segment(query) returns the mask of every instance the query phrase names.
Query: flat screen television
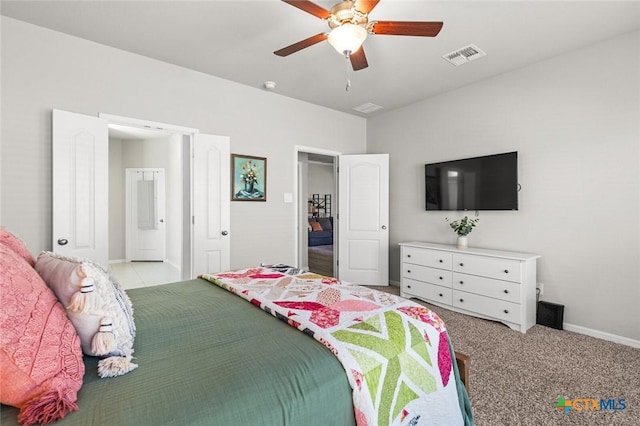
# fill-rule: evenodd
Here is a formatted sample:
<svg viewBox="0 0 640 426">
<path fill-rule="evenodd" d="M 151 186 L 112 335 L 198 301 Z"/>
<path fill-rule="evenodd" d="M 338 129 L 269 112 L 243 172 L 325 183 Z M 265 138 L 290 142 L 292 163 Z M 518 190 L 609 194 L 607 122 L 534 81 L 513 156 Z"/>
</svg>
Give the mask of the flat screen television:
<svg viewBox="0 0 640 426">
<path fill-rule="evenodd" d="M 518 182 L 517 151 L 498 154 L 429 164 L 425 164 L 425 176 L 426 210 L 472 211 L 479 210 L 518 210 Z"/>
</svg>

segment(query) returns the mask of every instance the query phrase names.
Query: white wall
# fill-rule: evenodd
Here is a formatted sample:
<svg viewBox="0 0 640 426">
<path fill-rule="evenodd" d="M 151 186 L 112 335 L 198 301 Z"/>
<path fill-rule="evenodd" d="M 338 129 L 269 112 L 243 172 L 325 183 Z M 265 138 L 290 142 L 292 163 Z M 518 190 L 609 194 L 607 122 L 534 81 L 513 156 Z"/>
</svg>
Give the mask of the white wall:
<svg viewBox="0 0 640 426">
<path fill-rule="evenodd" d="M 364 153 L 366 148 L 366 119 L 309 104 L 256 88 L 242 85 L 49 30 L 2 16 L 2 129 L 1 200 L 0 215 L 3 225 L 20 236 L 34 253 L 51 247 L 51 110 L 55 108 L 91 115 L 101 112 L 200 129 L 204 133 L 230 136 L 232 153 L 260 156 L 268 159 L 268 187 L 267 202 L 231 202 L 231 266 L 235 268 L 255 265 L 267 259 L 288 263 L 294 263 L 294 204 L 283 203 L 283 193 L 294 193 L 294 144 L 349 153 Z"/>
<path fill-rule="evenodd" d="M 454 244 L 455 236 L 444 220 L 445 216 L 460 217 L 458 212 L 425 212 L 424 163 L 517 150 L 519 154 L 520 208 L 518 212 L 480 212 L 480 224 L 469 236 L 470 246 L 536 253 L 541 255 L 537 269 L 539 281 L 545 284 L 543 300 L 565 304 L 565 323 L 633 339 L 640 339 L 640 33 L 636 32 L 518 70 L 368 120 L 368 152 L 390 152 L 391 280 L 399 280 L 399 251 L 396 244 L 403 241 L 422 240 Z"/>
<path fill-rule="evenodd" d="M 319 194 L 322 201 L 326 194 L 331 196 L 331 215 L 335 215 L 337 212 L 337 201 L 335 191 L 335 187 L 336 187 L 333 164 L 329 164 L 314 162 L 309 162 L 308 179 L 308 195 L 310 199 L 313 194 Z"/>
</svg>

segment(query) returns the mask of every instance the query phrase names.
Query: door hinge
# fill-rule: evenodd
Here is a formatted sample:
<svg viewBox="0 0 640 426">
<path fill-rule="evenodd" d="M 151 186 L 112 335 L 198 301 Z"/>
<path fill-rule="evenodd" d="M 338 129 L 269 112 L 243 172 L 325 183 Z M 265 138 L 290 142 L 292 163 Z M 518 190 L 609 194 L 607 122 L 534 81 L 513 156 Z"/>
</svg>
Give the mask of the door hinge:
<svg viewBox="0 0 640 426">
<path fill-rule="evenodd" d="M 195 224 L 195 216 L 192 216 L 192 224 Z"/>
</svg>

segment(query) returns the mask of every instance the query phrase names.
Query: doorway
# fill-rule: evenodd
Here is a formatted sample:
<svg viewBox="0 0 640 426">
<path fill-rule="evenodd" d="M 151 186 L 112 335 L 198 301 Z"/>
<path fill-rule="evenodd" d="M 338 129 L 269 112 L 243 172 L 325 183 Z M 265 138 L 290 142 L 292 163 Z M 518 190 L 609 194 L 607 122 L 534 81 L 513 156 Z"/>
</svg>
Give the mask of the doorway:
<svg viewBox="0 0 640 426">
<path fill-rule="evenodd" d="M 295 210 L 295 251 L 298 267 L 309 267 L 309 236 L 310 230 L 308 201 L 310 196 L 309 189 L 309 157 L 314 158 L 315 154 L 331 157 L 336 185 L 335 191 L 336 199 L 332 199 L 333 233 L 332 255 L 333 259 L 333 276 L 349 283 L 388 286 L 389 242 L 388 226 L 389 214 L 389 154 L 357 154 L 343 155 L 337 152 L 307 147 L 295 146 L 294 153 L 298 171 L 294 185 L 297 202 Z"/>
<path fill-rule="evenodd" d="M 308 224 L 311 229 L 307 232 L 308 252 L 308 265 L 310 271 L 327 276 L 335 276 L 334 265 L 335 261 L 334 250 L 334 230 L 334 216 L 335 211 L 333 203 L 336 198 L 335 190 L 336 182 L 334 171 L 334 157 L 315 154 L 308 154 L 307 197 L 307 203 L 308 209 L 307 214 Z"/>
<path fill-rule="evenodd" d="M 53 217 L 52 244 L 56 251 L 65 256 L 91 259 L 106 268 L 110 259 L 124 260 L 123 249 L 118 257 L 110 256 L 109 229 L 124 230 L 124 195 L 110 198 L 109 189 L 124 189 L 124 172 L 113 174 L 121 180 L 119 184 L 109 184 L 110 169 L 123 164 L 110 160 L 109 127 L 123 126 L 137 130 L 157 131 L 174 134 L 176 141 L 171 159 L 180 163 L 180 179 L 167 179 L 167 185 L 176 185 L 182 195 L 175 204 L 179 210 L 181 227 L 172 228 L 181 230 L 181 240 L 169 247 L 180 252 L 181 279 L 190 279 L 204 273 L 213 273 L 230 269 L 230 247 L 229 226 L 230 222 L 229 177 L 230 137 L 200 133 L 195 129 L 100 113 L 98 117 L 54 109 L 52 113 Z M 110 209 L 119 203 L 121 207 L 112 211 L 121 213 L 120 225 L 114 226 Z M 158 144 L 147 155 L 152 156 L 161 151 Z M 115 159 L 122 159 L 122 153 L 116 151 Z M 121 243 L 124 248 L 124 236 Z"/>
<path fill-rule="evenodd" d="M 185 232 L 184 220 L 189 217 L 190 203 L 183 203 L 185 186 L 188 194 L 189 166 L 183 159 L 184 151 L 188 152 L 191 136 L 163 130 L 142 128 L 109 123 L 109 258 L 110 270 L 116 275 L 120 274 L 127 275 L 128 281 L 134 280 L 144 283 L 160 284 L 159 277 L 167 276 L 167 282 L 188 278 L 190 274 L 190 251 L 189 232 Z M 138 262 L 149 263 L 143 265 Z"/>
<path fill-rule="evenodd" d="M 339 153 L 311 148 L 297 147 L 298 181 L 298 203 L 297 207 L 298 215 L 297 225 L 298 229 L 298 266 L 306 268 L 312 272 L 327 276 L 337 276 L 337 247 L 338 225 L 335 215 L 337 211 L 337 181 L 336 177 L 337 157 Z"/>
</svg>

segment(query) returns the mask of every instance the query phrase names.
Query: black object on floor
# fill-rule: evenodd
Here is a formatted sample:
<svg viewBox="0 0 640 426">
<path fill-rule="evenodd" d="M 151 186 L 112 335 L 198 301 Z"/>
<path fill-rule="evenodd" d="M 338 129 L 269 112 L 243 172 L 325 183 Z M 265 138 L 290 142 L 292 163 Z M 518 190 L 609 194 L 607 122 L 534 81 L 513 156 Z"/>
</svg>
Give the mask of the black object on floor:
<svg viewBox="0 0 640 426">
<path fill-rule="evenodd" d="M 536 323 L 542 325 L 556 329 L 563 330 L 563 323 L 564 305 L 557 304 L 549 302 L 539 301 L 537 307 L 537 312 Z"/>
</svg>

